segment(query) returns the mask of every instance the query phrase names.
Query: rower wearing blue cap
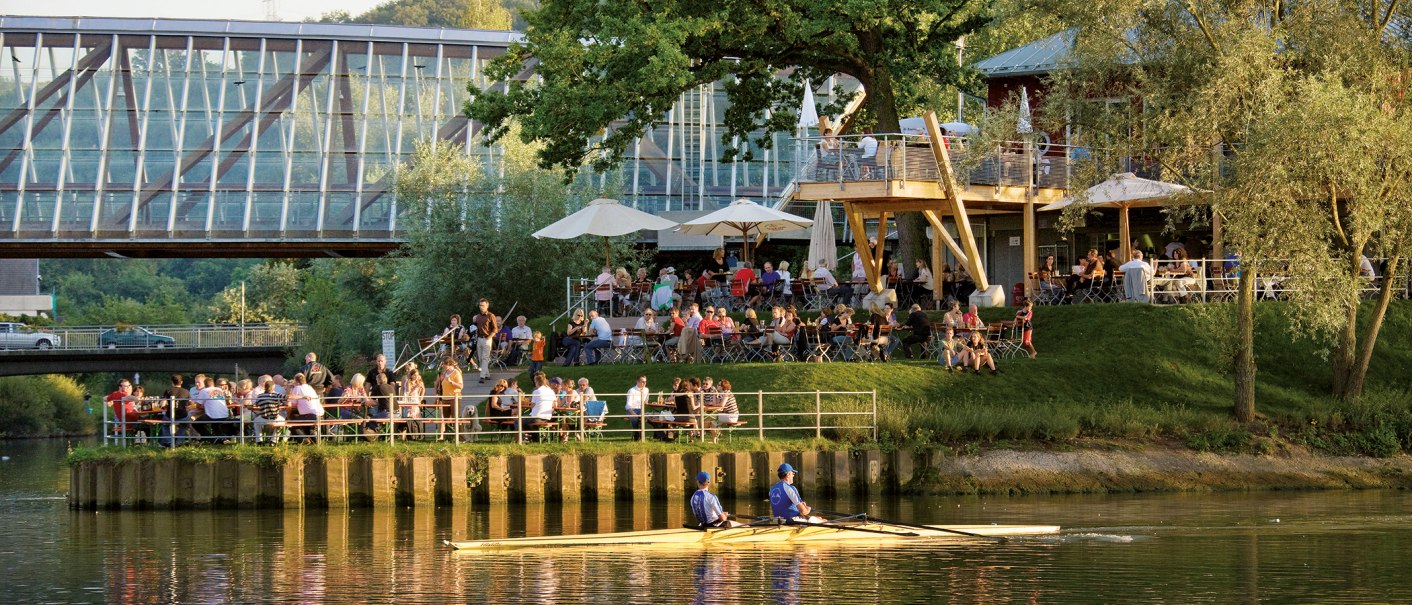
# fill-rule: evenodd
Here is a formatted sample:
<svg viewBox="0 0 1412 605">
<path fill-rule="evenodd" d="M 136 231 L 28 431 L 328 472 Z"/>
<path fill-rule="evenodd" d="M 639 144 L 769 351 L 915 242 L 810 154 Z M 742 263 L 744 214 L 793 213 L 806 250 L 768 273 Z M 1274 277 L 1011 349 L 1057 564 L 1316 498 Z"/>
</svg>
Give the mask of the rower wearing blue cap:
<svg viewBox="0 0 1412 605">
<path fill-rule="evenodd" d="M 801 499 L 797 489 L 792 485 L 797 470 L 788 463 L 782 463 L 777 470 L 780 481 L 772 486 L 769 493 L 773 516 L 790 521 L 808 523 L 820 523 L 825 521 L 821 518 L 810 516 L 811 507 Z"/>
<path fill-rule="evenodd" d="M 690 506 L 701 527 L 734 527 L 740 525 L 729 520 L 729 516 L 723 509 L 717 497 L 709 491 L 709 485 L 711 478 L 709 473 L 702 471 L 697 473 L 696 478 L 698 489 L 692 496 L 690 500 Z"/>
</svg>

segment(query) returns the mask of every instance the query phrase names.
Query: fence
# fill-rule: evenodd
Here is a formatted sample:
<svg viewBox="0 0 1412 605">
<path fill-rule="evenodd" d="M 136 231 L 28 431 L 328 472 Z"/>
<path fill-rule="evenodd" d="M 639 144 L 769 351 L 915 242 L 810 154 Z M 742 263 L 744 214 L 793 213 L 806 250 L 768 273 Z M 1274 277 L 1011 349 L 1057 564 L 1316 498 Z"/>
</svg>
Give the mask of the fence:
<svg viewBox="0 0 1412 605">
<path fill-rule="evenodd" d="M 165 446 L 195 443 L 249 443 L 299 441 L 311 442 L 369 440 L 447 440 L 459 443 L 499 437 L 516 441 L 610 439 L 717 440 L 721 437 L 831 438 L 850 441 L 877 440 L 877 391 L 759 391 L 733 393 L 739 413 L 730 418 L 710 398 L 690 412 L 677 413 L 673 400 L 677 393 L 662 393 L 650 398 L 641 414 L 626 410 L 627 393 L 607 394 L 577 406 L 557 405 L 549 421 L 519 413 L 529 411 L 532 394 L 465 396 L 455 405 L 443 404 L 428 396 L 411 403 L 395 396 L 388 399 L 385 406 L 373 405 L 381 398 L 369 397 L 361 404 L 324 404 L 325 413 L 315 420 L 289 420 L 288 409 L 275 422 L 255 418 L 252 403 L 243 402 L 229 406 L 230 419 L 205 420 L 196 400 L 148 398 L 131 402 L 134 408 L 118 416 L 109 404 L 103 407 L 104 444 L 123 446 L 154 443 Z M 496 397 L 509 399 L 506 415 L 492 415 L 491 402 Z M 612 413 L 610 406 L 619 404 L 623 413 Z M 178 417 L 177 410 L 186 407 L 186 417 Z"/>
<path fill-rule="evenodd" d="M 797 182 L 894 181 L 937 181 L 939 176 L 928 136 L 907 134 L 878 134 L 872 136 L 878 143 L 875 155 L 863 158 L 864 150 L 859 145 L 864 135 L 832 137 L 807 137 L 796 139 L 796 144 L 807 150 L 796 154 L 795 178 Z M 1069 188 L 1073 162 L 1087 155 L 1081 148 L 1052 144 L 1039 145 L 1034 155 L 1026 154 L 1023 142 L 1006 142 L 987 149 L 967 148 L 966 138 L 946 136 L 946 148 L 952 163 L 957 169 L 968 164 L 972 154 L 980 153 L 984 155 L 968 172 L 958 176 L 961 185 L 985 185 L 1028 186 L 1032 177 L 1036 186 L 1048 188 Z"/>
<path fill-rule="evenodd" d="M 287 347 L 299 344 L 304 326 L 281 324 L 249 324 L 245 325 L 158 325 L 124 328 L 101 326 L 66 327 L 58 326 L 38 329 L 59 336 L 59 342 L 53 349 L 86 350 L 110 348 L 191 348 L 252 347 Z"/>
<path fill-rule="evenodd" d="M 1129 289 L 1128 275 L 1121 272 L 1089 284 L 1080 284 L 1069 290 L 1068 275 L 1055 276 L 1046 282 L 1032 276 L 1030 286 L 1037 304 L 1060 304 L 1064 302 L 1120 302 L 1132 300 L 1157 304 L 1171 304 L 1230 301 L 1235 299 L 1239 280 L 1239 261 L 1232 259 L 1191 259 L 1183 261 L 1159 260 L 1153 264 L 1154 272 L 1139 288 Z M 1276 269 L 1260 272 L 1255 277 L 1256 299 L 1277 300 L 1284 298 L 1290 287 L 1288 283 L 1289 271 Z M 1359 294 L 1366 298 L 1376 297 L 1382 286 L 1382 276 L 1363 277 Z M 1394 286 L 1394 293 L 1404 298 L 1412 297 L 1412 277 L 1403 272 Z M 1189 273 L 1178 269 L 1177 262 L 1186 262 L 1191 269 Z M 1384 266 L 1385 259 L 1370 259 L 1375 267 Z M 1146 300 L 1136 297 L 1140 293 Z"/>
</svg>

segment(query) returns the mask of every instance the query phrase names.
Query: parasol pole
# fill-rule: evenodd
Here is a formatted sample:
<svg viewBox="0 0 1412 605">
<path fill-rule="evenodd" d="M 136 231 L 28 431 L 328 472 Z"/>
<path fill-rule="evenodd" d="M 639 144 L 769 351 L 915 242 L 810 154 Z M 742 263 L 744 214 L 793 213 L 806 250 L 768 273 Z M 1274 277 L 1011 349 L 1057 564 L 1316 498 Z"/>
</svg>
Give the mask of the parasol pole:
<svg viewBox="0 0 1412 605">
<path fill-rule="evenodd" d="M 1124 263 L 1131 261 L 1130 236 L 1129 207 L 1126 203 L 1120 206 L 1119 228 L 1120 248 L 1119 258 Z"/>
</svg>

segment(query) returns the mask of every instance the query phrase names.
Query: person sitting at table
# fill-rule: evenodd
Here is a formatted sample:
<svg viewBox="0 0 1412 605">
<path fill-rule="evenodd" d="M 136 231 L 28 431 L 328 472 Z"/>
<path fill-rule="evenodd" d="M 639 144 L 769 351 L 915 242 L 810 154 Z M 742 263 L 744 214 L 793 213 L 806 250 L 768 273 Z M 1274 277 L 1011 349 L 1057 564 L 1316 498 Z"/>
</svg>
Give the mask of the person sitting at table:
<svg viewBox="0 0 1412 605">
<path fill-rule="evenodd" d="M 966 347 L 971 366 L 975 374 L 979 375 L 981 365 L 986 365 L 990 370 L 992 375 L 998 375 L 994 360 L 988 348 L 988 344 L 980 331 L 972 331 L 971 335 Z"/>
<path fill-rule="evenodd" d="M 744 313 L 744 318 L 735 324 L 735 332 L 740 335 L 741 343 L 751 346 L 763 346 L 764 342 L 764 338 L 763 327 L 754 308 L 747 308 Z"/>
<path fill-rule="evenodd" d="M 859 346 L 866 349 L 873 358 L 887 363 L 895 348 L 900 345 L 900 339 L 892 337 L 891 330 L 897 327 L 894 311 L 893 303 L 885 303 L 881 308 L 873 307 L 875 310 L 870 314 L 867 328 L 859 339 Z M 889 332 L 884 334 L 881 326 L 889 326 Z"/>
<path fill-rule="evenodd" d="M 674 417 L 677 422 L 688 422 L 692 424 L 689 436 L 694 436 L 700 428 L 700 424 L 697 419 L 702 409 L 702 379 L 694 377 L 683 380 L 682 391 L 674 398 Z"/>
<path fill-rule="evenodd" d="M 774 267 L 771 262 L 766 261 L 763 266 L 763 271 L 760 276 L 760 287 L 756 289 L 752 298 L 748 301 L 747 306 L 754 308 L 762 306 L 764 297 L 778 298 L 780 294 L 780 288 L 783 284 L 780 274 Z"/>
<path fill-rule="evenodd" d="M 636 430 L 640 429 L 643 414 L 646 404 L 650 402 L 650 393 L 647 376 L 641 374 L 636 377 L 635 385 L 628 390 L 626 396 L 625 411 L 628 416 L 631 428 L 636 429 L 631 438 L 635 441 L 640 440 L 641 434 Z"/>
<path fill-rule="evenodd" d="M 288 421 L 313 423 L 323 416 L 324 410 L 319 397 L 315 390 L 308 384 L 303 373 L 297 373 L 293 379 L 293 387 L 288 389 L 288 401 L 293 405 L 295 413 Z M 316 428 L 305 426 L 291 429 L 291 433 L 305 436 L 306 441 Z"/>
<path fill-rule="evenodd" d="M 828 326 L 827 333 L 837 350 L 842 351 L 846 359 L 851 361 L 851 352 L 847 346 L 852 343 L 852 338 L 849 333 L 854 312 L 853 308 L 841 305 L 841 309 L 837 310 L 834 321 Z"/>
<path fill-rule="evenodd" d="M 928 342 L 931 337 L 931 323 L 919 304 L 913 304 L 910 309 L 909 316 L 905 324 L 911 331 L 911 334 L 902 340 L 901 346 L 904 359 L 912 359 L 911 348 L 913 344 L 922 344 Z"/>
<path fill-rule="evenodd" d="M 620 311 L 628 308 L 633 301 L 632 298 L 633 292 L 631 275 L 626 268 L 620 266 L 615 270 L 614 277 L 614 290 L 617 307 Z"/>
<path fill-rule="evenodd" d="M 533 376 L 535 388 L 532 394 L 532 406 L 529 414 L 520 417 L 518 428 L 522 432 L 536 430 L 535 424 L 547 425 L 553 421 L 554 408 L 558 398 L 555 387 L 544 373 L 540 372 Z"/>
<path fill-rule="evenodd" d="M 664 343 L 669 349 L 674 347 L 679 343 L 682 332 L 687 326 L 685 319 L 682 318 L 681 309 L 674 306 L 669 311 L 669 321 L 666 330 L 669 337 Z"/>
<path fill-rule="evenodd" d="M 778 266 L 778 272 L 780 276 L 780 285 L 778 289 L 779 295 L 787 299 L 791 299 L 793 295 L 792 286 L 792 275 L 789 270 L 790 264 L 788 261 L 781 261 Z"/>
<path fill-rule="evenodd" d="M 1167 283 L 1175 285 L 1179 299 L 1183 302 L 1187 302 L 1190 292 L 1190 288 L 1197 284 L 1197 274 L 1192 264 L 1187 260 L 1185 248 L 1179 248 L 1174 251 L 1171 261 L 1160 263 L 1158 270 L 1164 277 L 1173 278 Z M 1134 260 L 1138 260 L 1143 257 L 1134 254 Z M 1126 276 L 1128 270 L 1123 269 Z"/>
<path fill-rule="evenodd" d="M 601 359 L 603 349 L 612 347 L 613 330 L 606 318 L 602 316 L 595 310 L 590 310 L 589 315 L 590 320 L 588 330 L 593 337 L 583 348 L 587 351 L 588 365 L 597 365 Z"/>
<path fill-rule="evenodd" d="M 424 404 L 425 390 L 425 383 L 418 366 L 415 362 L 407 362 L 399 384 L 400 397 L 398 405 L 401 417 L 406 420 L 405 431 L 409 433 L 421 433 L 421 427 L 418 419 L 422 416 L 421 411 Z"/>
<path fill-rule="evenodd" d="M 487 418 L 493 419 L 511 418 L 517 416 L 517 401 L 514 396 L 505 394 L 509 387 L 508 381 L 504 379 L 498 379 L 492 387 L 487 399 Z"/>
<path fill-rule="evenodd" d="M 523 314 L 515 317 L 516 325 L 509 330 L 510 351 L 507 363 L 512 366 L 517 366 L 529 350 L 533 339 L 533 330 L 527 324 L 527 318 Z"/>
<path fill-rule="evenodd" d="M 363 416 L 371 405 L 372 401 L 367 390 L 366 377 L 360 373 L 356 373 L 349 379 L 349 385 L 345 387 L 339 397 L 338 402 L 340 406 L 338 415 L 340 419 L 347 420 Z"/>
<path fill-rule="evenodd" d="M 955 298 L 959 300 L 969 300 L 970 295 L 974 292 L 976 288 L 974 280 L 965 265 L 958 265 L 956 269 L 952 272 L 954 287 L 953 289 Z"/>
<path fill-rule="evenodd" d="M 1125 277 L 1123 286 L 1126 300 L 1144 303 L 1149 302 L 1147 284 L 1153 273 L 1153 269 L 1145 260 L 1141 250 L 1134 250 L 1132 259 L 1119 267 Z M 1174 261 L 1177 271 L 1175 279 L 1180 280 L 1191 279 L 1194 284 L 1195 279 L 1190 277 L 1190 266 L 1183 261 Z M 1184 300 L 1186 295 L 1186 285 L 1182 283 L 1179 287 Z M 1185 252 L 1179 248 L 1176 253 L 1180 255 Z M 1180 269 L 1185 269 L 1186 275 L 1181 274 Z"/>
<path fill-rule="evenodd" d="M 947 311 L 943 316 L 942 323 L 945 327 L 959 330 L 963 328 L 965 323 L 964 314 L 961 310 L 959 301 L 955 300 L 951 300 Z"/>
<path fill-rule="evenodd" d="M 261 392 L 256 397 L 254 403 L 254 424 L 257 444 L 267 441 L 272 444 L 280 442 L 280 434 L 284 428 L 286 420 L 284 414 L 287 403 L 285 396 L 275 390 L 275 382 L 271 379 L 264 379 L 261 385 Z"/>
<path fill-rule="evenodd" d="M 733 319 L 729 316 L 725 307 L 721 307 L 716 310 L 716 322 L 719 326 L 720 332 L 722 336 L 728 338 L 732 336 L 736 333 L 736 325 Z"/>
<path fill-rule="evenodd" d="M 587 408 L 587 402 L 592 401 L 600 401 L 591 385 L 588 377 L 581 377 L 578 381 L 578 387 L 577 391 L 581 409 L 586 412 Z M 606 402 L 603 409 L 596 417 L 585 418 L 588 420 L 601 422 L 603 417 L 607 414 Z"/>
<path fill-rule="evenodd" d="M 1032 342 L 1033 330 L 1033 301 L 1026 300 L 1019 310 L 1017 310 L 1015 317 L 1016 322 L 1022 330 L 1022 336 L 1021 347 L 1027 352 L 1032 360 L 1038 356 Z"/>
<path fill-rule="evenodd" d="M 1067 292 L 1061 284 L 1055 282 L 1063 272 L 1057 267 L 1055 255 L 1047 255 L 1036 272 L 1036 276 L 1039 288 L 1047 300 L 1053 301 L 1061 299 Z"/>
<path fill-rule="evenodd" d="M 969 359 L 965 343 L 962 339 L 956 337 L 954 328 L 947 327 L 945 332 L 945 336 L 938 344 L 938 363 L 944 366 L 946 371 L 963 371 L 969 364 Z"/>
<path fill-rule="evenodd" d="M 969 330 L 975 332 L 984 330 L 986 326 L 979 316 L 979 308 L 975 303 L 971 303 L 968 307 L 967 311 L 962 317 L 962 329 Z"/>
<path fill-rule="evenodd" d="M 582 309 L 575 309 L 570 319 L 561 343 L 566 349 L 563 366 L 566 367 L 578 364 L 582 345 L 582 339 L 587 333 L 588 324 Z"/>
<path fill-rule="evenodd" d="M 716 405 L 719 409 L 718 411 L 717 422 L 725 424 L 732 424 L 739 421 L 739 407 L 737 399 L 732 390 L 733 386 L 730 380 L 724 378 L 719 381 L 717 388 L 717 396 Z"/>
<path fill-rule="evenodd" d="M 731 296 L 742 301 L 746 301 L 756 292 L 756 287 L 755 283 L 757 275 L 751 263 L 747 261 L 740 264 L 740 268 L 736 270 L 730 281 Z"/>
<path fill-rule="evenodd" d="M 826 266 L 826 259 L 820 259 L 817 268 L 813 270 L 813 277 L 815 281 L 815 287 L 823 293 L 827 304 L 833 304 L 838 302 L 852 291 L 850 286 L 840 285 L 832 273 Z"/>
</svg>

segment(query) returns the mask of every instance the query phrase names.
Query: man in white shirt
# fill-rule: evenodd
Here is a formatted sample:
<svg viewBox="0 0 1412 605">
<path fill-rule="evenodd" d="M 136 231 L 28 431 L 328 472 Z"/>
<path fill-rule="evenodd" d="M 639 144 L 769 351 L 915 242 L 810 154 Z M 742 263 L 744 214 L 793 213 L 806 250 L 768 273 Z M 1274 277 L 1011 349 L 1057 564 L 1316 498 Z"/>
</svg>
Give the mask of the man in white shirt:
<svg viewBox="0 0 1412 605">
<path fill-rule="evenodd" d="M 699 305 L 698 303 L 691 303 L 689 307 L 689 312 L 686 321 L 686 329 L 697 330 L 702 318 Z"/>
<path fill-rule="evenodd" d="M 827 259 L 820 259 L 816 269 L 814 270 L 813 277 L 816 282 L 815 287 L 824 292 L 828 302 L 831 305 L 837 302 L 840 297 L 847 295 L 851 290 L 847 287 L 840 286 L 833 274 L 825 265 Z"/>
<path fill-rule="evenodd" d="M 865 160 L 874 158 L 877 154 L 878 142 L 873 135 L 871 128 L 864 128 L 864 136 L 858 141 L 858 147 L 862 150 L 861 159 Z"/>
<path fill-rule="evenodd" d="M 1131 260 L 1120 266 L 1119 270 L 1123 272 L 1125 297 L 1128 300 L 1145 303 L 1149 302 L 1147 283 L 1154 273 L 1152 266 L 1145 261 L 1141 250 L 1133 250 Z"/>
<path fill-rule="evenodd" d="M 511 366 L 518 365 L 524 353 L 528 348 L 533 338 L 533 330 L 526 324 L 527 318 L 522 315 L 516 317 L 517 325 L 511 328 L 510 335 L 512 341 L 511 346 L 511 350 L 508 362 Z"/>
<path fill-rule="evenodd" d="M 202 406 L 203 412 L 203 420 L 217 423 L 208 427 L 206 433 L 210 436 L 229 436 L 232 432 L 225 425 L 230 416 L 225 397 L 225 391 L 215 386 L 214 379 L 207 377 L 203 388 L 192 394 L 193 400 Z"/>
<path fill-rule="evenodd" d="M 627 391 L 625 410 L 630 417 L 630 423 L 633 429 L 640 429 L 641 419 L 645 404 L 650 401 L 650 391 L 647 385 L 647 377 L 639 374 L 635 385 Z M 633 433 L 632 440 L 641 440 L 641 431 Z"/>
<path fill-rule="evenodd" d="M 1370 259 L 1365 255 L 1360 255 L 1359 266 L 1360 276 L 1366 278 L 1373 278 L 1377 277 L 1377 273 Z"/>
<path fill-rule="evenodd" d="M 590 320 L 589 327 L 590 332 L 594 333 L 595 338 L 586 344 L 584 348 L 588 351 L 588 365 L 596 365 L 601 359 L 601 349 L 612 347 L 612 329 L 606 318 L 600 316 L 596 310 L 590 310 L 589 315 Z"/>
</svg>

